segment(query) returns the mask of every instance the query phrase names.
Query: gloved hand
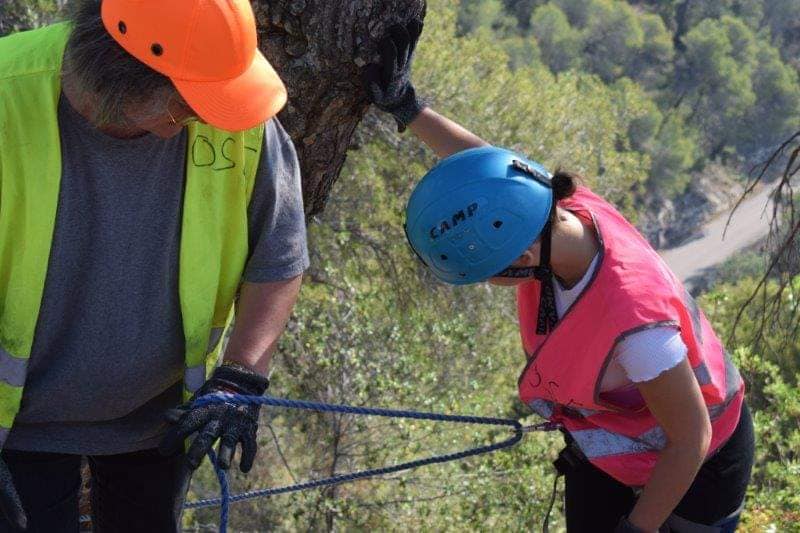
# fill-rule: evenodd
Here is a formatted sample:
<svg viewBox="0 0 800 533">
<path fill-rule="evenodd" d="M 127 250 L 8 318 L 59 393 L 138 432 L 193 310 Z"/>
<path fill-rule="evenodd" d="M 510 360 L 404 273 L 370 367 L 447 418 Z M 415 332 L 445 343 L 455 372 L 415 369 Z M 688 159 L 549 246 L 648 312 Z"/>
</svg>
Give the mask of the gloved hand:
<svg viewBox="0 0 800 533">
<path fill-rule="evenodd" d="M 20 531 L 24 531 L 27 527 L 27 517 L 24 510 L 19 496 L 14 485 L 11 474 L 5 462 L 0 457 L 0 511 L 4 515 L 6 520 Z"/>
<path fill-rule="evenodd" d="M 218 462 L 221 468 L 228 469 L 237 443 L 241 444 L 240 470 L 244 473 L 249 472 L 253 465 L 257 449 L 256 435 L 260 406 L 225 403 L 212 404 L 200 407 L 192 407 L 192 401 L 202 396 L 219 392 L 259 396 L 263 395 L 269 384 L 268 379 L 238 364 L 219 366 L 208 380 L 195 394 L 190 402 L 168 413 L 168 418 L 176 424 L 165 436 L 159 447 L 161 453 L 167 455 L 175 452 L 191 434 L 197 432 L 197 436 L 191 444 L 187 453 L 187 463 L 192 470 L 196 469 L 215 442 L 219 438 Z"/>
<path fill-rule="evenodd" d="M 371 101 L 380 109 L 393 115 L 401 133 L 416 118 L 425 106 L 417 97 L 415 89 L 411 81 L 411 65 L 414 52 L 424 25 L 420 20 L 413 19 L 405 25 L 395 25 L 390 28 L 387 35 L 381 40 L 378 47 L 381 57 L 381 64 L 369 64 L 362 68 L 362 77 L 366 91 Z"/>
</svg>

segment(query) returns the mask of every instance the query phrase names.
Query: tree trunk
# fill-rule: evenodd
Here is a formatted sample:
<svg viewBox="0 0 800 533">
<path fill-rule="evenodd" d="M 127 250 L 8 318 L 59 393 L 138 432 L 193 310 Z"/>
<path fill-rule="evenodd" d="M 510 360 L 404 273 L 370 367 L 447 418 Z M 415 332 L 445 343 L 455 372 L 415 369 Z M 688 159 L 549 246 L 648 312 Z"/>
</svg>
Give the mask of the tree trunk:
<svg viewBox="0 0 800 533">
<path fill-rule="evenodd" d="M 392 24 L 406 21 L 413 17 L 425 17 L 426 0 L 255 0 L 253 4 L 258 24 L 262 50 L 287 84 L 290 102 L 278 117 L 295 143 L 302 171 L 304 197 L 307 215 L 312 216 L 323 211 L 333 185 L 340 174 L 353 134 L 368 107 L 360 81 L 359 67 L 374 59 L 374 44 Z"/>
</svg>

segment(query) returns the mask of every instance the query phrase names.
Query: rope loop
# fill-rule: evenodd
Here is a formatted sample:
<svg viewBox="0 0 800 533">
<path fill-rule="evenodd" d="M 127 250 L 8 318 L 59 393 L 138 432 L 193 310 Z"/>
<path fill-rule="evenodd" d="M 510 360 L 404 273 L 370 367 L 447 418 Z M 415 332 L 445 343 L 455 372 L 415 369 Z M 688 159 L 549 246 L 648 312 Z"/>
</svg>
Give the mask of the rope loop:
<svg viewBox="0 0 800 533">
<path fill-rule="evenodd" d="M 426 420 L 451 423 L 506 427 L 513 431 L 513 436 L 503 441 L 442 455 L 434 456 L 380 468 L 375 468 L 351 473 L 335 475 L 324 479 L 312 480 L 291 485 L 250 491 L 230 496 L 226 473 L 219 467 L 215 453 L 210 449 L 208 455 L 220 483 L 221 497 L 190 502 L 185 505 L 186 510 L 220 506 L 220 533 L 226 533 L 229 509 L 231 503 L 330 486 L 362 479 L 390 474 L 429 465 L 445 463 L 494 452 L 514 446 L 521 440 L 524 434 L 533 431 L 554 431 L 559 427 L 548 423 L 524 427 L 516 420 L 511 419 L 444 414 L 412 411 L 361 407 L 260 396 L 250 396 L 228 393 L 215 393 L 195 399 L 193 406 L 202 406 L 217 403 L 227 403 L 263 405 L 279 408 L 402 419 Z"/>
</svg>

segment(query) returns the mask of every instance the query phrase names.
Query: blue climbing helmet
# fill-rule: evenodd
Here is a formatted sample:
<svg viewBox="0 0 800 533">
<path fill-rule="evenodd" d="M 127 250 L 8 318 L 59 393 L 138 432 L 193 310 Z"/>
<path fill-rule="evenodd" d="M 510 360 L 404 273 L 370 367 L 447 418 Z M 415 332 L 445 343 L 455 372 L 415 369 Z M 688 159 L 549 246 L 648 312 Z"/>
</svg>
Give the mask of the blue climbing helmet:
<svg viewBox="0 0 800 533">
<path fill-rule="evenodd" d="M 506 149 L 491 147 L 482 147 L 464 151 L 443 160 L 422 179 L 410 197 L 406 212 L 406 235 L 413 250 L 440 280 L 450 284 L 463 285 L 484 281 L 506 270 L 542 233 L 549 220 L 553 204 L 552 175 L 541 165 Z"/>
</svg>

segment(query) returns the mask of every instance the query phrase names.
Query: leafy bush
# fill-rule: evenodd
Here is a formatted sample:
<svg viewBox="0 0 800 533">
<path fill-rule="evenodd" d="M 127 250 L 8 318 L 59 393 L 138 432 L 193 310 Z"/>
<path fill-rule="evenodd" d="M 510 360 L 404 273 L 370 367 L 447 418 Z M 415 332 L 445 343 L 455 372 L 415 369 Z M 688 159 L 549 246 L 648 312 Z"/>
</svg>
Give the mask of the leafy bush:
<svg viewBox="0 0 800 533">
<path fill-rule="evenodd" d="M 14 32 L 41 26 L 48 23 L 54 19 L 59 9 L 59 5 L 64 3 L 57 0 L 3 0 L 0 4 L 0 37 Z"/>
</svg>

